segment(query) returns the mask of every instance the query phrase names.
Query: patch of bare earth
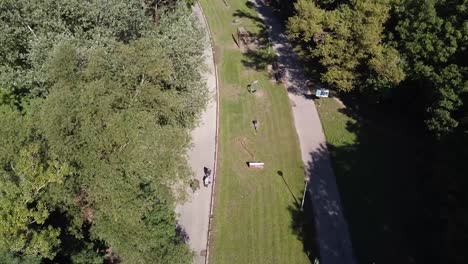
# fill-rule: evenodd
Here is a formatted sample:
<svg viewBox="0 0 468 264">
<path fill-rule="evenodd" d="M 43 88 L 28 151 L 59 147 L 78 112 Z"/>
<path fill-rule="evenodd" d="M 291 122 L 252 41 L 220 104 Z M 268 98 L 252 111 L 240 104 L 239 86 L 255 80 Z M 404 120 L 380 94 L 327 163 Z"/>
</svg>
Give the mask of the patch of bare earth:
<svg viewBox="0 0 468 264">
<path fill-rule="evenodd" d="M 254 94 L 255 94 L 255 96 L 259 98 L 263 98 L 265 96 L 265 92 L 261 90 L 257 90 Z"/>
<path fill-rule="evenodd" d="M 248 147 L 248 141 L 247 137 L 237 137 L 236 140 L 235 140 L 238 145 L 239 146 L 240 146 L 244 153 L 246 153 L 249 157 L 251 159 L 255 159 L 255 155 L 253 151 Z"/>
</svg>

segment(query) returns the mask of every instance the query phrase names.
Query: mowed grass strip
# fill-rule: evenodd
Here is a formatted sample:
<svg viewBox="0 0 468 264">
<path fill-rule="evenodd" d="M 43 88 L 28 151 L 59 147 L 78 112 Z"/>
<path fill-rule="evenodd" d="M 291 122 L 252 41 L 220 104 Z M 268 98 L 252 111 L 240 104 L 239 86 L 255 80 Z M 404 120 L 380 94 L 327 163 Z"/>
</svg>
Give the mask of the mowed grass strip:
<svg viewBox="0 0 468 264">
<path fill-rule="evenodd" d="M 246 59 L 233 41 L 232 34 L 236 35 L 238 26 L 244 26 L 250 31 L 259 31 L 261 25 L 259 21 L 255 21 L 256 14 L 254 10 L 247 8 L 244 1 L 227 0 L 229 8 L 221 0 L 202 0 L 201 4 L 210 26 L 216 47 L 215 57 L 219 71 L 220 91 L 220 121 L 219 168 L 217 181 L 213 236 L 211 243 L 211 263 L 219 264 L 228 263 L 310 263 L 294 228 L 293 214 L 297 212 L 297 203 L 301 202 L 304 180 L 304 172 L 288 96 L 283 86 L 277 85 L 270 80 L 266 70 L 254 70 L 244 65 L 243 60 Z M 247 168 L 246 161 L 260 161 L 266 163 L 263 170 Z M 254 95 L 247 92 L 247 84 L 255 80 L 259 80 L 258 90 Z M 233 25 L 234 13 L 244 13 L 240 23 Z M 252 122 L 255 118 L 259 123 L 258 133 L 253 129 Z M 278 174 L 278 170 L 284 174 L 284 180 Z"/>
</svg>

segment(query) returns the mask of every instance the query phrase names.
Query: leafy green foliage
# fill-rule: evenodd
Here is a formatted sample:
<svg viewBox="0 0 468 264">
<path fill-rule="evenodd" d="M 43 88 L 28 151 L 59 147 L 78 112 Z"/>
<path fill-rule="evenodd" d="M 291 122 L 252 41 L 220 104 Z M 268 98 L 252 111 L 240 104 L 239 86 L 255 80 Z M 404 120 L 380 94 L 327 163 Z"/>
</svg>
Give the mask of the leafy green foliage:
<svg viewBox="0 0 468 264">
<path fill-rule="evenodd" d="M 305 47 L 311 57 L 318 59 L 324 69 L 321 80 L 342 92 L 357 91 L 364 95 L 378 98 L 387 97 L 392 89 L 414 85 L 420 85 L 423 92 L 419 100 L 422 102 L 413 105 L 423 105 L 428 129 L 438 138 L 454 131 L 466 115 L 462 101 L 466 94 L 467 66 L 463 58 L 467 56 L 468 30 L 466 19 L 467 11 L 465 0 L 425 1 L 402 0 L 382 1 L 352 1 L 338 4 L 319 1 L 299 0 L 295 5 L 297 13 L 289 19 L 288 26 L 291 37 Z"/>
<path fill-rule="evenodd" d="M 0 250 L 0 263 L 7 264 L 37 264 L 41 263 L 40 260 L 41 262 L 40 258 L 36 257 L 26 256 L 28 257 L 20 257 L 16 256 L 12 253 L 3 251 L 4 250 Z"/>
<path fill-rule="evenodd" d="M 351 6 L 343 5 L 336 9 L 329 11 L 322 9 L 310 0 L 301 0 L 296 3 L 297 15 L 289 19 L 289 28 L 290 34 L 294 39 L 310 46 L 310 55 L 319 59 L 321 63 L 326 69 L 322 76 L 322 80 L 342 91 L 348 91 L 363 86 L 362 90 L 369 89 L 382 89 L 401 82 L 405 77 L 400 65 L 400 56 L 396 50 L 382 42 L 384 25 L 388 17 L 389 6 L 387 2 L 365 1 L 355 1 Z M 372 85 L 362 86 L 372 80 Z"/>
<path fill-rule="evenodd" d="M 451 251 L 447 257 L 441 257 L 442 261 L 453 263 L 465 263 L 468 258 L 464 249 L 467 239 L 466 195 L 464 191 L 468 185 L 466 161 L 468 157 L 466 145 L 468 138 L 468 47 L 468 0 L 400 0 L 378 1 L 321 1 L 299 0 L 296 4 L 296 14 L 289 18 L 288 25 L 291 37 L 313 58 L 312 62 L 318 62 L 323 68 L 321 73 L 322 81 L 343 94 L 351 95 L 354 99 L 358 97 L 366 99 L 355 101 L 360 102 L 359 109 L 370 108 L 384 119 L 388 116 L 382 109 L 402 114 L 404 119 L 420 132 L 421 140 L 427 149 L 422 158 L 427 165 L 427 169 L 414 176 L 423 185 L 425 205 L 425 210 L 433 212 L 426 217 L 432 222 L 449 222 L 455 226 L 448 240 Z M 440 226 L 432 225 L 433 233 L 444 232 Z M 431 247 L 440 248 L 438 235 Z M 448 203 L 446 188 L 440 188 L 441 184 L 448 187 Z M 442 217 L 440 211 L 447 212 Z"/>
<path fill-rule="evenodd" d="M 1 174 L 0 200 L 1 206 L 0 248 L 6 252 L 15 252 L 20 256 L 36 256 L 66 263 L 102 263 L 103 258 L 114 258 L 126 263 L 190 263 L 192 255 L 188 247 L 176 231 L 174 208 L 178 197 L 184 194 L 179 189 L 191 173 L 186 161 L 186 152 L 190 144 L 189 129 L 193 128 L 201 110 L 205 107 L 208 95 L 201 75 L 205 42 L 203 33 L 192 17 L 186 4 L 173 1 L 163 2 L 157 12 L 158 22 L 156 27 L 141 1 L 123 1 L 119 0 L 86 2 L 41 0 L 31 4 L 27 1 L 6 1 L 1 3 L 2 19 L 11 30 L 6 31 L 5 59 L 2 63 L 0 102 L 0 160 Z M 28 33 L 24 39 L 16 37 Z"/>
<path fill-rule="evenodd" d="M 411 77 L 422 87 L 424 102 L 427 107 L 426 125 L 437 138 L 438 144 L 434 148 L 433 176 L 431 180 L 433 190 L 438 190 L 441 182 L 447 185 L 448 193 L 442 193 L 443 197 L 449 197 L 447 204 L 448 210 L 447 218 L 454 231 L 448 231 L 448 263 L 465 263 L 468 257 L 463 247 L 467 238 L 466 195 L 464 191 L 468 183 L 466 178 L 468 153 L 466 149 L 468 126 L 468 65 L 466 59 L 468 55 L 468 20 L 467 0 L 460 0 L 432 1 L 425 1 L 407 1 L 397 6 L 395 12 L 400 20 L 396 27 L 397 36 L 401 38 L 400 49 L 404 50 L 409 66 L 408 72 L 411 72 Z"/>
<path fill-rule="evenodd" d="M 40 69 L 50 51 L 56 43 L 62 40 L 72 38 L 80 42 L 84 48 L 94 45 L 103 45 L 112 40 L 127 42 L 138 38 L 151 29 L 151 20 L 145 16 L 140 0 L 125 1 L 117 0 L 106 1 L 102 0 L 94 1 L 59 1 L 45 0 L 33 1 L 23 0 L 17 1 L 8 0 L 0 2 L 0 20 L 4 26 L 1 30 L 2 38 L 0 48 L 1 59 L 0 64 L 0 85 L 16 94 L 37 96 L 48 94 L 44 81 L 45 76 Z"/>
<path fill-rule="evenodd" d="M 407 71 L 411 73 L 411 78 L 426 84 L 427 92 L 431 97 L 431 101 L 427 102 L 429 116 L 427 122 L 429 128 L 438 136 L 446 135 L 454 130 L 459 124 L 459 120 L 466 114 L 460 113 L 463 104 L 461 98 L 467 93 L 468 71 L 467 64 L 462 58 L 467 57 L 468 39 L 468 25 L 465 18 L 468 14 L 466 9 L 467 1 L 437 1 L 427 0 L 425 1 L 407 1 L 395 6 L 395 16 L 400 19 L 396 29 L 397 36 L 401 39 L 398 46 L 404 53 L 409 66 Z"/>
<path fill-rule="evenodd" d="M 434 77 L 435 84 L 438 89 L 436 92 L 436 99 L 432 106 L 428 110 L 431 117 L 427 122 L 428 127 L 439 135 L 448 133 L 459 125 L 460 113 L 463 118 L 463 114 L 461 110 L 464 104 L 461 98 L 462 94 L 468 94 L 468 79 L 463 77 L 468 75 L 467 69 L 465 68 L 461 70 L 457 65 L 451 64 Z"/>
<path fill-rule="evenodd" d="M 50 209 L 45 202 L 41 200 L 41 193 L 50 185 L 62 183 L 65 176 L 69 174 L 70 170 L 68 164 L 62 164 L 55 160 L 49 160 L 43 145 L 39 143 L 31 143 L 20 150 L 17 158 L 9 163 L 10 168 L 6 167 L 1 173 L 0 205 L 2 203 L 1 212 L 0 233 L 2 238 L 0 246 L 13 252 L 19 252 L 28 255 L 35 255 L 50 258 L 54 257 L 54 247 L 57 247 L 59 243 L 58 237 L 59 231 L 49 225 L 44 225 L 49 215 Z M 41 227 L 32 227 L 37 225 Z"/>
</svg>

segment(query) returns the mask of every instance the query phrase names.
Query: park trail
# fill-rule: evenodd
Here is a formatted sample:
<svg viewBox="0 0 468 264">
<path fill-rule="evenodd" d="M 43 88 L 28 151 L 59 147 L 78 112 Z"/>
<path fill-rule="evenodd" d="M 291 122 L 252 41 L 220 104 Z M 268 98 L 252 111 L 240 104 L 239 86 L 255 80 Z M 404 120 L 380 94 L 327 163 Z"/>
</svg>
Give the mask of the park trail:
<svg viewBox="0 0 468 264">
<path fill-rule="evenodd" d="M 195 4 L 193 9 L 193 13 L 199 21 L 206 34 L 207 43 L 205 51 L 205 58 L 208 71 L 203 74 L 211 97 L 207 107 L 201 116 L 199 126 L 191 132 L 193 146 L 188 153 L 189 163 L 196 179 L 203 183 L 204 167 L 210 168 L 213 172 L 212 176 L 214 179 L 216 172 L 215 164 L 216 154 L 217 126 L 217 80 L 212 49 L 209 43 L 209 29 L 206 23 L 201 9 L 199 5 Z M 193 262 L 195 264 L 206 264 L 207 245 L 212 199 L 212 184 L 205 188 L 201 183 L 200 187 L 194 194 L 189 190 L 190 197 L 187 202 L 183 204 L 179 204 L 176 208 L 178 227 L 183 236 L 187 239 L 189 244 L 195 255 Z"/>
<path fill-rule="evenodd" d="M 320 264 L 352 264 L 356 263 L 353 255 L 351 242 L 347 224 L 343 213 L 338 190 L 320 119 L 313 100 L 313 96 L 306 82 L 307 80 L 303 72 L 302 65 L 294 51 L 286 35 L 282 25 L 271 9 L 259 0 L 250 0 L 254 5 L 259 16 L 264 22 L 265 26 L 270 28 L 269 35 L 272 46 L 278 56 L 279 67 L 285 71 L 284 81 L 291 103 L 295 125 L 301 148 L 301 154 L 305 167 L 305 172 L 310 180 L 307 193 L 312 205 L 316 230 L 316 241 L 318 245 Z"/>
</svg>

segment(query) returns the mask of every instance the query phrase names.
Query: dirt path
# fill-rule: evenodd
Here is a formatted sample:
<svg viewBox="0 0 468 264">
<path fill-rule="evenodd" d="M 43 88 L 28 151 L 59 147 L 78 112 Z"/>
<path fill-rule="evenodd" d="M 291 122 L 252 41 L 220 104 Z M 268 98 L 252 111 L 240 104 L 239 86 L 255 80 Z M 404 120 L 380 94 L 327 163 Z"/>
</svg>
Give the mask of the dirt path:
<svg viewBox="0 0 468 264">
<path fill-rule="evenodd" d="M 352 251 L 352 247 L 347 225 L 341 207 L 340 198 L 331 164 L 330 157 L 326 146 L 326 142 L 319 117 L 310 90 L 305 86 L 306 81 L 301 64 L 292 48 L 281 24 L 269 8 L 263 5 L 260 0 L 250 0 L 254 2 L 259 16 L 270 29 L 270 40 L 278 56 L 279 67 L 284 69 L 285 75 L 285 82 L 291 102 L 296 129 L 300 142 L 302 158 L 306 168 L 306 172 L 310 179 L 308 195 L 312 202 L 316 228 L 316 238 L 319 250 L 321 264 L 354 264 L 355 262 Z"/>
<path fill-rule="evenodd" d="M 209 70 L 204 75 L 207 85 L 212 97 L 205 111 L 202 113 L 199 126 L 191 132 L 192 137 L 193 147 L 188 153 L 190 165 L 200 183 L 200 189 L 190 197 L 188 202 L 177 206 L 176 211 L 178 215 L 177 219 L 179 224 L 188 237 L 188 241 L 192 249 L 195 253 L 195 257 L 193 263 L 198 264 L 205 263 L 206 259 L 205 254 L 207 247 L 207 241 L 212 198 L 212 184 L 207 187 L 203 186 L 204 167 L 206 166 L 212 170 L 212 178 L 216 173 L 215 163 L 216 157 L 217 123 L 217 82 L 212 50 L 210 45 L 208 44 L 205 51 L 206 61 Z M 197 3 L 193 10 L 196 16 L 205 30 L 208 42 L 209 40 L 209 32 L 201 10 Z"/>
</svg>

